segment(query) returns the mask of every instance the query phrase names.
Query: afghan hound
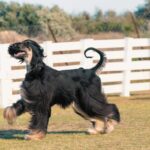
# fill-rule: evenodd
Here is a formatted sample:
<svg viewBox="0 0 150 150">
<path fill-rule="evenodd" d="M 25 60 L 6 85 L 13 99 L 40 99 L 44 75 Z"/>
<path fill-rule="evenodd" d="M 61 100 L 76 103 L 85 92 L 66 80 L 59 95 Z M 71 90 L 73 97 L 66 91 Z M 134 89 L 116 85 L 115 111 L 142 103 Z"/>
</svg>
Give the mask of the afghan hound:
<svg viewBox="0 0 150 150">
<path fill-rule="evenodd" d="M 55 105 L 55 104 L 59 105 L 63 108 L 65 108 L 72 104 L 74 111 L 79 115 L 92 123 L 92 127 L 87 130 L 88 134 L 107 133 L 111 132 L 116 124 L 120 122 L 120 114 L 118 109 L 115 104 L 109 104 L 105 96 L 102 91 L 101 82 L 100 78 L 94 73 L 103 66 L 105 62 L 106 58 L 103 52 L 94 48 L 87 48 L 84 54 L 86 58 L 92 58 L 86 55 L 88 51 L 93 51 L 99 54 L 100 58 L 99 62 L 93 67 L 89 69 L 82 68 L 69 70 L 58 71 L 46 65 L 43 61 L 44 56 L 43 49 L 39 44 L 34 41 L 28 39 L 24 41 L 15 43 L 10 45 L 8 49 L 9 54 L 13 57 L 21 61 L 26 63 L 27 72 L 21 86 L 21 99 L 19 100 L 11 106 L 6 107 L 4 111 L 4 118 L 7 119 L 8 123 L 13 123 L 17 116 L 21 115 L 25 112 L 29 112 L 32 115 L 30 123 L 29 128 L 31 132 L 25 136 L 25 139 L 30 140 L 35 140 L 44 138 L 47 132 L 47 128 L 50 116 L 51 116 L 51 107 Z"/>
</svg>

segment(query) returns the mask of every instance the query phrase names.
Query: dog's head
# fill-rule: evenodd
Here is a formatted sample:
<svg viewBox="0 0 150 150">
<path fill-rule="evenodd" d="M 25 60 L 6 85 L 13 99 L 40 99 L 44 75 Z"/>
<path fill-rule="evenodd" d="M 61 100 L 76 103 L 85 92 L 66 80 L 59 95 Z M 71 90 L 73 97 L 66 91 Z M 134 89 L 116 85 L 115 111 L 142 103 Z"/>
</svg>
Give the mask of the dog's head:
<svg viewBox="0 0 150 150">
<path fill-rule="evenodd" d="M 39 44 L 32 40 L 28 40 L 30 39 L 26 40 L 23 40 L 25 41 L 15 43 L 10 45 L 8 49 L 9 54 L 13 57 L 20 60 L 21 62 L 26 61 L 28 61 L 30 63 L 33 57 L 39 58 L 43 59 L 44 55 L 43 54 L 43 50 Z"/>
</svg>

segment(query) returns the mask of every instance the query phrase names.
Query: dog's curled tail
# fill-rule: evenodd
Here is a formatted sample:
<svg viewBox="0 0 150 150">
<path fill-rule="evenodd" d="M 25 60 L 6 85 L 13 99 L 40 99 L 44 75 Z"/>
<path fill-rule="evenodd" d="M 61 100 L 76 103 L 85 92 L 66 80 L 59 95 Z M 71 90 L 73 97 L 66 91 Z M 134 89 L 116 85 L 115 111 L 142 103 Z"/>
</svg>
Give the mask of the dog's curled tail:
<svg viewBox="0 0 150 150">
<path fill-rule="evenodd" d="M 96 71 L 98 69 L 102 69 L 105 65 L 107 59 L 104 53 L 101 51 L 95 48 L 91 47 L 90 47 L 88 48 L 84 51 L 84 54 L 87 59 L 88 58 L 93 58 L 91 56 L 87 56 L 86 53 L 91 50 L 95 51 L 96 52 L 100 55 L 100 59 L 98 63 L 96 64 L 97 65 L 92 68 L 91 69 L 91 70 Z"/>
</svg>

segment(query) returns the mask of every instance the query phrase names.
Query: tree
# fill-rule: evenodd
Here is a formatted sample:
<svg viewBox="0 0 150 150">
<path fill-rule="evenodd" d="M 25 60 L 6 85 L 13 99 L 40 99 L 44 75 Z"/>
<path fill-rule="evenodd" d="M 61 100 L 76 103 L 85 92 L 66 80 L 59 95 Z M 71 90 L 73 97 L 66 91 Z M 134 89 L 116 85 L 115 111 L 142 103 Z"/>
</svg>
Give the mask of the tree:
<svg viewBox="0 0 150 150">
<path fill-rule="evenodd" d="M 40 19 L 44 27 L 45 33 L 50 34 L 51 34 L 49 30 L 49 28 L 50 26 L 52 31 L 53 29 L 53 33 L 58 37 L 63 37 L 65 39 L 71 39 L 74 34 L 75 34 L 75 30 L 73 29 L 72 24 L 71 17 L 68 15 L 61 9 L 56 5 L 54 6 L 50 9 L 43 9 L 38 12 L 39 15 L 40 13 Z M 46 12 L 48 13 L 43 13 Z"/>
<path fill-rule="evenodd" d="M 97 21 L 102 19 L 103 18 L 103 14 L 102 10 L 98 9 L 95 11 L 94 17 L 95 21 L 96 19 Z"/>
<path fill-rule="evenodd" d="M 37 34 L 41 31 L 40 18 L 37 14 L 36 11 L 37 8 L 32 6 L 33 5 L 28 4 L 24 4 L 21 9 L 21 11 L 17 12 L 16 16 L 19 26 L 18 25 L 20 32 L 25 33 L 30 36 L 34 36 L 39 35 Z"/>
<path fill-rule="evenodd" d="M 136 12 L 135 10 L 135 15 L 138 17 L 144 18 L 150 20 L 150 0 L 145 0 L 146 2 L 143 6 L 139 6 L 137 10 Z"/>
<path fill-rule="evenodd" d="M 111 10 L 110 10 L 105 13 L 105 17 L 109 19 L 110 20 L 111 19 L 112 20 L 116 18 L 117 16 L 115 11 Z"/>
</svg>

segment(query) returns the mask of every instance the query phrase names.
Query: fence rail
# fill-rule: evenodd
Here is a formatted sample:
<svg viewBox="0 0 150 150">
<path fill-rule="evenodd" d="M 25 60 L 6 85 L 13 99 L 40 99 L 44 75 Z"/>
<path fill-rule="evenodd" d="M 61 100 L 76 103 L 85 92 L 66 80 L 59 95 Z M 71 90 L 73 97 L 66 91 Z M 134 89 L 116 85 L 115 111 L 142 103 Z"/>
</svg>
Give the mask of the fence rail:
<svg viewBox="0 0 150 150">
<path fill-rule="evenodd" d="M 150 90 L 150 39 L 144 39 L 124 38 L 126 39 L 104 40 L 99 40 L 87 39 L 75 42 L 53 43 L 48 41 L 40 44 L 44 49 L 46 57 L 44 61 L 45 63 L 54 68 L 59 70 L 79 68 L 80 67 L 89 68 L 95 65 L 99 58 L 99 56 L 95 53 L 90 51 L 87 55 L 94 57 L 92 59 L 88 59 L 84 57 L 84 50 L 88 47 L 94 47 L 100 49 L 105 52 L 108 59 L 108 61 L 105 67 L 102 72 L 96 72 L 101 78 L 103 85 L 104 92 L 108 94 L 119 94 L 125 96 L 129 96 L 132 91 Z M 16 100 L 20 98 L 19 91 L 19 87 L 24 77 L 26 72 L 25 68 L 25 64 L 19 64 L 18 61 L 10 57 L 7 53 L 7 51 L 9 44 L 0 44 L 0 107 L 5 107 L 16 101 Z"/>
</svg>

